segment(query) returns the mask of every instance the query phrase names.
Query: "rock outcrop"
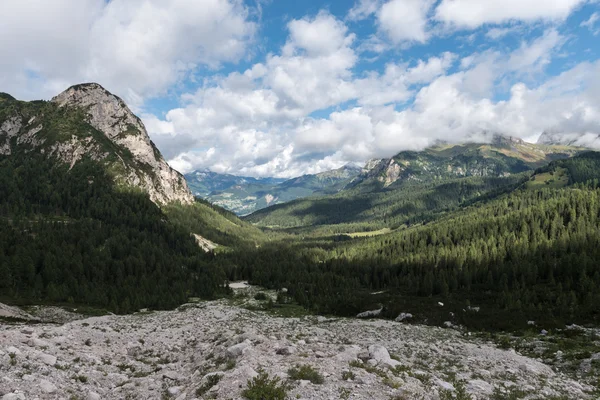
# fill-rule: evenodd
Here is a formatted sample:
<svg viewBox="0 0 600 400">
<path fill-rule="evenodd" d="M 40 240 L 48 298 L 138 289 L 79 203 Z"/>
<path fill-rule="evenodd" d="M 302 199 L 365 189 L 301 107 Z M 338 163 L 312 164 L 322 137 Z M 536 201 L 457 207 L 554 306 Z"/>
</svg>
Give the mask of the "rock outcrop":
<svg viewBox="0 0 600 400">
<path fill-rule="evenodd" d="M 19 148 L 32 149 L 56 158 L 72 167 L 85 157 L 103 163 L 113 175 L 117 184 L 140 189 L 148 194 L 151 200 L 160 205 L 176 201 L 183 203 L 192 203 L 193 197 L 183 176 L 171 168 L 151 141 L 141 120 L 135 116 L 123 101 L 96 83 L 89 83 L 72 86 L 54 98 L 50 103 L 32 102 L 31 106 L 23 107 L 21 103 L 5 95 L 0 98 L 0 112 L 5 107 L 9 112 L 3 121 L 0 113 L 0 155 L 11 155 Z M 61 119 L 69 123 L 61 125 Z"/>
</svg>

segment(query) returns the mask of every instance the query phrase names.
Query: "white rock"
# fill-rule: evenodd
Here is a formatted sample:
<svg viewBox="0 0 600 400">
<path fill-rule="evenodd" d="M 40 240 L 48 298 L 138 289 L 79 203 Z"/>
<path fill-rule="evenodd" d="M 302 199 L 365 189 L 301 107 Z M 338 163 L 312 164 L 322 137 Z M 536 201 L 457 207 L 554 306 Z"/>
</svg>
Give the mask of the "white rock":
<svg viewBox="0 0 600 400">
<path fill-rule="evenodd" d="M 53 366 L 56 364 L 57 358 L 58 357 L 44 353 L 38 353 L 37 358 L 44 363 L 48 365 Z"/>
<path fill-rule="evenodd" d="M 24 394 L 20 393 L 11 393 L 4 395 L 2 398 L 2 400 L 26 400 L 26 398 Z"/>
<path fill-rule="evenodd" d="M 42 379 L 39 384 L 40 389 L 44 392 L 50 394 L 50 393 L 54 393 L 57 389 L 57 387 L 52 383 L 46 380 Z"/>
<path fill-rule="evenodd" d="M 454 386 L 450 383 L 437 378 L 436 377 L 435 382 L 438 386 L 444 390 L 448 390 L 454 392 L 455 390 Z"/>
<path fill-rule="evenodd" d="M 389 368 L 393 368 L 401 364 L 398 361 L 391 359 L 388 350 L 384 347 L 380 345 L 373 345 L 368 348 L 371 359 L 376 360 L 378 364 L 383 365 Z"/>
<path fill-rule="evenodd" d="M 367 318 L 372 317 L 379 316 L 383 310 L 383 308 L 381 308 L 379 309 L 362 312 L 356 315 L 357 318 Z"/>
<path fill-rule="evenodd" d="M 480 394 L 490 395 L 493 393 L 494 389 L 493 385 L 489 383 L 482 380 L 471 380 L 473 381 L 469 381 L 466 387 L 467 391 L 471 392 L 482 393 Z"/>
<path fill-rule="evenodd" d="M 237 357 L 241 356 L 250 349 L 252 345 L 250 341 L 248 340 L 247 340 L 243 342 L 232 346 L 227 349 L 227 352 L 229 356 L 233 357 Z"/>
<path fill-rule="evenodd" d="M 403 312 L 399 314 L 398 317 L 396 317 L 395 321 L 400 322 L 404 321 L 405 320 L 413 318 L 413 315 L 410 313 L 405 313 Z"/>
<path fill-rule="evenodd" d="M 91 391 L 87 393 L 86 400 L 101 400 L 101 396 L 98 393 Z"/>
<path fill-rule="evenodd" d="M 173 387 L 171 387 L 167 389 L 168 393 L 172 396 L 176 396 L 181 392 L 182 388 L 183 387 L 177 386 Z"/>
<path fill-rule="evenodd" d="M 10 354 L 21 355 L 21 351 L 17 348 L 13 346 L 9 346 L 6 350 L 8 354 Z"/>
</svg>

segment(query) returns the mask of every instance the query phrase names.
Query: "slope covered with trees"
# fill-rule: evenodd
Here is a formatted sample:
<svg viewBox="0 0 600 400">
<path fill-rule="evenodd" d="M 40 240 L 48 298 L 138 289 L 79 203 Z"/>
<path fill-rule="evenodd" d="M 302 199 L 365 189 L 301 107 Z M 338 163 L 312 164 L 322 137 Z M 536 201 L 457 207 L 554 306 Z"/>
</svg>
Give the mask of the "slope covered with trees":
<svg viewBox="0 0 600 400">
<path fill-rule="evenodd" d="M 163 213 L 143 192 L 116 190 L 112 178 L 97 163 L 90 160 L 79 162 L 69 171 L 69 166 L 49 160 L 42 155 L 31 153 L 25 158 L 7 157 L 0 159 L 0 274 L 0 297 L 18 302 L 70 302 L 108 308 L 114 311 L 127 312 L 144 307 L 167 308 L 185 302 L 189 296 L 213 297 L 224 293 L 222 276 L 218 270 L 210 267 L 212 255 L 203 254 L 189 233 L 168 221 Z"/>
<path fill-rule="evenodd" d="M 393 233 L 372 238 L 335 242 L 325 240 L 313 242 L 312 248 L 292 244 L 285 251 L 280 248 L 266 248 L 252 260 L 238 260 L 242 274 L 261 284 L 273 287 L 286 287 L 289 294 L 302 304 L 317 311 L 351 315 L 379 303 L 385 304 L 385 314 L 392 317 L 401 311 L 413 312 L 424 301 L 432 305 L 431 296 L 453 305 L 460 322 L 488 327 L 509 327 L 525 323 L 528 318 L 563 322 L 598 322 L 599 317 L 597 305 L 600 300 L 600 269 L 597 262 L 600 257 L 600 154 L 588 153 L 568 160 L 557 161 L 537 172 L 541 174 L 565 170 L 569 173 L 568 186 L 561 188 L 546 187 L 530 189 L 525 183 L 513 191 L 468 204 L 429 223 L 401 229 Z M 482 305 L 484 310 L 476 314 L 462 311 L 470 304 Z M 446 308 L 439 318 L 449 318 Z M 269 262 L 277 252 L 277 262 Z"/>
</svg>

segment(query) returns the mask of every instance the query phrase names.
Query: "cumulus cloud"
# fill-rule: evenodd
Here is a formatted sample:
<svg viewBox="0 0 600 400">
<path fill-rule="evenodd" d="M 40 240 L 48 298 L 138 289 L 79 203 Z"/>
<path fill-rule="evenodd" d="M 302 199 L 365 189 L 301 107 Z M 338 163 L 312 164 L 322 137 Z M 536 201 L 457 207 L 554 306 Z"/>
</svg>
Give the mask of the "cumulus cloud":
<svg viewBox="0 0 600 400">
<path fill-rule="evenodd" d="M 541 0 L 442 0 L 435 10 L 435 18 L 440 21 L 461 28 L 473 29 L 485 24 L 498 24 L 511 21 L 521 21 L 530 22 L 542 20 L 562 20 L 569 16 L 576 8 L 588 0 L 555 0 L 551 1 Z"/>
<path fill-rule="evenodd" d="M 600 98 L 600 91 L 594 89 L 593 77 L 598 66 L 594 64 L 571 70 L 570 74 L 549 80 L 527 79 L 530 75 L 540 76 L 549 59 L 564 45 L 564 37 L 551 28 L 508 53 L 490 50 L 460 58 L 456 54 L 448 52 L 410 63 L 388 63 L 381 73 L 369 72 L 362 76 L 351 73 L 357 57 L 352 47 L 353 38 L 344 24 L 330 15 L 322 13 L 313 18 L 289 22 L 290 34 L 280 53 L 269 55 L 264 63 L 257 64 L 243 73 L 233 73 L 187 97 L 190 102 L 187 107 L 167 113 L 168 132 L 195 132 L 197 150 L 181 153 L 170 162 L 184 172 L 200 167 L 210 167 L 216 171 L 250 175 L 287 177 L 339 167 L 349 162 L 361 162 L 374 157 L 388 157 L 404 149 L 419 150 L 438 141 L 461 142 L 468 140 L 489 140 L 489 136 L 480 136 L 483 131 L 504 133 L 534 140 L 546 128 L 566 124 L 568 112 L 581 114 L 580 107 L 587 107 L 587 120 L 595 118 L 594 99 Z M 328 31 L 331 43 L 307 48 L 302 39 L 319 31 Z M 495 88 L 508 77 L 526 80 L 511 84 L 507 100 L 493 100 Z M 312 116 L 313 111 L 326 109 L 345 101 L 353 101 L 356 106 L 333 111 L 320 118 Z M 406 109 L 398 110 L 397 105 L 407 103 Z"/>
<path fill-rule="evenodd" d="M 235 62 L 244 56 L 248 42 L 255 34 L 256 24 L 248 19 L 248 10 L 238 0 L 204 0 L 200 1 L 180 0 L 165 2 L 158 0 L 59 0 L 50 2 L 30 0 L 5 0 L 0 3 L 0 13 L 3 17 L 0 26 L 0 37 L 13 39 L 0 41 L 0 53 L 7 55 L 0 63 L 0 84 L 2 88 L 22 98 L 48 97 L 72 84 L 84 81 L 98 81 L 133 104 L 141 104 L 145 98 L 163 93 L 187 75 L 202 67 L 215 67 L 224 62 Z"/>
<path fill-rule="evenodd" d="M 428 33 L 426 29 L 428 21 L 428 14 L 435 0 L 390 0 L 383 4 L 377 13 L 377 19 L 379 27 L 383 33 L 387 35 L 394 43 L 411 42 L 418 42 L 423 43 L 427 41 L 428 37 Z"/>
<path fill-rule="evenodd" d="M 406 149 L 419 150 L 440 140 L 452 142 L 490 139 L 484 132 L 499 132 L 534 140 L 544 131 L 565 133 L 588 144 L 596 144 L 600 123 L 600 61 L 563 64 L 564 72 L 553 77 L 546 72 L 571 38 L 559 24 L 587 0 L 483 0 L 357 0 L 343 19 L 325 11 L 285 21 L 285 41 L 258 58 L 250 46 L 259 32 L 261 9 L 248 9 L 250 3 L 239 0 L 57 0 L 50 2 L 27 0 L 0 1 L 0 38 L 0 52 L 8 56 L 0 60 L 0 89 L 25 99 L 50 97 L 69 85 L 83 81 L 97 81 L 129 101 L 140 114 L 152 138 L 171 164 L 183 173 L 202 168 L 243 175 L 289 177 L 337 168 L 349 162 L 362 163 L 370 158 L 387 157 Z M 500 47 L 488 42 L 481 46 L 454 38 L 455 47 L 445 46 L 446 36 L 458 29 L 473 30 L 485 25 L 490 30 L 469 32 L 478 39 L 498 39 L 510 34 L 528 32 L 520 42 Z M 158 115 L 148 113 L 147 99 L 166 94 L 177 95 L 178 106 Z M 597 12 L 576 23 L 593 31 L 599 25 Z M 243 69 L 221 68 L 243 60 Z M 427 48 L 421 45 L 441 38 L 445 40 Z M 375 53 L 379 61 L 373 63 L 366 52 Z M 531 30 L 529 22 L 545 31 Z M 371 31 L 357 29 L 372 24 Z"/>
</svg>

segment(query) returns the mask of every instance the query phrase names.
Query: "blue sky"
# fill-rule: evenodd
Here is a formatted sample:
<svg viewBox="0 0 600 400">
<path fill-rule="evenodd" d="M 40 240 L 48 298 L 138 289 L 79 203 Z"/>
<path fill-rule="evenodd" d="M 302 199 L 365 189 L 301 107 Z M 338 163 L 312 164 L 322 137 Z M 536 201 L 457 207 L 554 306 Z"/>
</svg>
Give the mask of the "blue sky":
<svg viewBox="0 0 600 400">
<path fill-rule="evenodd" d="M 53 0 L 4 0 L 0 5 L 0 36 L 15 38 L 0 43 L 0 51 L 12 56 L 0 63 L 0 89 L 23 99 L 49 98 L 72 84 L 94 80 L 122 97 L 144 121 L 149 133 L 172 166 L 183 172 L 206 168 L 239 175 L 290 177 L 305 173 L 314 173 L 374 158 L 387 157 L 406 149 L 421 149 L 439 140 L 454 142 L 490 140 L 491 131 L 535 141 L 543 131 L 553 131 L 595 147 L 600 129 L 600 3 L 596 0 L 332 0 L 328 1 L 248 0 Z"/>
</svg>

